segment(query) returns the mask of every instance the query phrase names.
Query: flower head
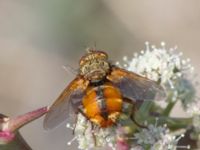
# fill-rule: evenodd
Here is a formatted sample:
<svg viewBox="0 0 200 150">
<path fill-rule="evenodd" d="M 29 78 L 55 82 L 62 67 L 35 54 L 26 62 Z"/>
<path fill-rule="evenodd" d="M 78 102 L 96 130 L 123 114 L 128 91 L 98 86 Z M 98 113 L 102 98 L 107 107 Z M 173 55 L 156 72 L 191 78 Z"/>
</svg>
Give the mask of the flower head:
<svg viewBox="0 0 200 150">
<path fill-rule="evenodd" d="M 77 140 L 79 145 L 78 148 L 81 149 L 92 149 L 96 147 L 104 147 L 115 150 L 121 150 L 121 149 L 125 150 L 129 150 L 130 148 L 129 140 L 129 136 L 133 134 L 134 130 L 134 128 L 133 130 L 134 124 L 130 118 L 125 114 L 123 113 L 119 115 L 118 122 L 117 121 L 115 126 L 108 127 L 106 128 L 102 128 L 93 124 L 88 120 L 81 114 L 78 114 L 78 119 L 76 125 L 67 124 L 67 128 L 68 128 L 75 131 L 75 136 L 72 140 L 68 142 L 68 145 L 72 145 L 70 144 L 75 140 Z"/>
<path fill-rule="evenodd" d="M 68 145 L 71 145 L 72 141 L 77 140 L 79 144 L 78 148 L 81 149 L 91 149 L 95 147 L 104 147 L 108 146 L 112 148 L 114 145 L 113 144 L 115 140 L 115 132 L 113 128 L 97 128 L 99 127 L 93 128 L 91 122 L 86 119 L 82 114 L 78 114 L 78 118 L 75 129 L 75 136 L 69 143 L 68 141 Z M 74 124 L 72 125 L 68 123 L 67 126 L 67 128 L 74 130 Z"/>
<path fill-rule="evenodd" d="M 126 62 L 127 69 L 131 71 L 135 72 L 139 74 L 155 81 L 159 81 L 161 84 L 165 84 L 168 82 L 172 81 L 177 78 L 178 78 L 183 75 L 184 72 L 189 70 L 193 71 L 193 67 L 189 64 L 190 60 L 191 59 L 181 59 L 182 54 L 184 53 L 175 53 L 176 47 L 174 48 L 170 48 L 169 50 L 165 48 L 165 44 L 163 41 L 161 44 L 162 48 L 157 48 L 154 46 L 150 47 L 148 42 L 146 42 L 146 50 L 140 52 L 142 53 L 139 54 L 135 53 L 133 58 L 131 59 L 133 60 L 128 61 L 127 57 L 124 57 L 124 61 Z"/>
<path fill-rule="evenodd" d="M 182 52 L 177 52 L 177 47 L 173 48 L 167 49 L 164 42 L 161 43 L 161 47 L 159 48 L 153 45 L 151 47 L 147 41 L 146 44 L 146 49 L 141 51 L 138 55 L 136 52 L 131 60 L 130 60 L 125 56 L 123 60 L 125 61 L 124 67 L 129 70 L 139 74 L 157 82 L 162 85 L 165 89 L 169 98 L 167 99 L 171 101 L 181 100 L 182 103 L 185 109 L 187 104 L 192 102 L 193 100 L 194 102 L 195 93 L 195 89 L 194 89 L 190 79 L 186 77 L 188 76 L 188 74 L 194 70 L 194 68 L 190 63 L 190 59 L 184 59 L 182 58 L 183 54 Z"/>
<path fill-rule="evenodd" d="M 166 125 L 162 126 L 158 126 L 150 124 L 147 129 L 143 129 L 139 132 L 134 134 L 134 135 L 136 139 L 138 144 L 143 145 L 143 147 L 150 147 L 151 150 L 175 150 L 178 148 L 183 148 L 190 149 L 190 146 L 179 146 L 177 145 L 179 140 L 183 137 L 184 137 L 184 134 L 176 135 L 175 136 L 172 132 L 171 134 L 170 131 L 167 127 Z"/>
</svg>

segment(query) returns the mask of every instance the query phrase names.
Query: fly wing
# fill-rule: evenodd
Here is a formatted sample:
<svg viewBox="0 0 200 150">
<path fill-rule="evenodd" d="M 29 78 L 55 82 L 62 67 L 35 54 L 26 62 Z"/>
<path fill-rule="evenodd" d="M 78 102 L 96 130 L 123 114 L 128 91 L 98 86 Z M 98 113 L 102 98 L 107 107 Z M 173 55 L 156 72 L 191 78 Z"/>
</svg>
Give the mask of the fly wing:
<svg viewBox="0 0 200 150">
<path fill-rule="evenodd" d="M 107 79 L 111 81 L 114 85 L 118 87 L 122 93 L 123 97 L 130 99 L 133 101 L 140 100 L 144 100 L 142 101 L 149 100 L 161 100 L 165 98 L 166 96 L 166 95 L 163 88 L 154 81 L 150 80 L 135 73 L 122 69 L 117 67 L 113 67 L 111 71 L 110 75 L 107 76 Z"/>
<path fill-rule="evenodd" d="M 57 99 L 50 108 L 49 112 L 46 115 L 44 121 L 44 128 L 47 129 L 51 129 L 55 127 L 64 121 L 76 112 L 78 107 L 81 105 L 81 102 L 84 95 L 86 89 L 89 83 L 89 82 L 85 80 L 80 77 L 77 77 L 67 86 Z"/>
</svg>

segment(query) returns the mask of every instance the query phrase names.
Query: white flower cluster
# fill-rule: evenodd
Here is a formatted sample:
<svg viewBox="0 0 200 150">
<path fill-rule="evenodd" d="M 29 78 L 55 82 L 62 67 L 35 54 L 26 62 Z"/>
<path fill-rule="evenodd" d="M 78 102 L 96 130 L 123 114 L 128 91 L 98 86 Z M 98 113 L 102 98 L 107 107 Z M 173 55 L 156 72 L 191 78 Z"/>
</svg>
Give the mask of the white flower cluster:
<svg viewBox="0 0 200 150">
<path fill-rule="evenodd" d="M 135 138 L 137 139 L 137 143 L 140 144 L 147 144 L 152 145 L 158 141 L 161 137 L 161 136 L 165 135 L 166 131 L 166 128 L 164 127 L 158 126 L 158 127 L 153 125 L 149 125 L 148 128 L 149 129 L 142 129 L 141 132 L 137 133 L 134 134 Z"/>
<path fill-rule="evenodd" d="M 146 42 L 146 50 L 142 50 L 140 54 L 135 53 L 133 58 L 129 61 L 126 56 L 123 58 L 126 63 L 125 66 L 128 70 L 135 72 L 148 78 L 155 81 L 159 81 L 162 84 L 166 84 L 166 81 L 170 83 L 172 88 L 173 88 L 173 84 L 171 84 L 173 80 L 182 76 L 185 71 L 188 71 L 188 69 L 193 70 L 193 67 L 189 64 L 190 60 L 191 59 L 181 59 L 182 54 L 184 53 L 175 53 L 176 47 L 174 48 L 170 48 L 169 50 L 165 48 L 165 44 L 163 41 L 161 44 L 162 48 L 156 48 L 154 45 L 150 47 L 148 42 Z"/>
<path fill-rule="evenodd" d="M 184 146 L 177 146 L 178 141 L 185 136 L 183 135 L 185 134 L 183 134 L 176 138 L 176 136 L 172 136 L 171 134 L 166 134 L 162 136 L 161 139 L 156 142 L 151 148 L 151 150 L 176 150 L 177 148 L 181 149 L 179 148 L 186 149 L 190 149 L 190 145 Z"/>
<path fill-rule="evenodd" d="M 188 74 L 194 70 L 194 68 L 190 63 L 190 59 L 183 59 L 182 57 L 183 53 L 182 52 L 178 53 L 176 52 L 177 48 L 178 47 L 167 49 L 166 50 L 165 43 L 161 41 L 161 47 L 157 49 L 154 45 L 150 46 L 148 42 L 146 42 L 146 49 L 141 51 L 138 55 L 136 52 L 131 60 L 130 60 L 125 56 L 123 59 L 125 63 L 123 67 L 129 70 L 139 74 L 157 82 L 161 84 L 165 89 L 169 98 L 170 95 L 170 100 L 168 97 L 168 100 L 173 101 L 180 99 L 185 107 L 190 102 L 188 101 L 193 101 L 195 92 L 192 83 L 190 83 L 190 80 L 186 78 L 187 74 Z M 119 65 L 119 62 L 116 63 Z"/>
<path fill-rule="evenodd" d="M 178 141 L 183 137 L 184 137 L 184 134 L 179 135 L 178 137 L 169 132 L 169 129 L 165 126 L 167 125 L 162 126 L 158 126 L 150 124 L 147 129 L 143 129 L 139 132 L 134 134 L 136 140 L 139 145 L 143 145 L 143 147 L 148 147 L 152 150 L 175 150 L 178 148 L 190 149 L 190 146 L 177 146 Z"/>
<path fill-rule="evenodd" d="M 86 119 L 82 114 L 78 114 L 78 118 L 75 129 L 75 136 L 69 143 L 68 141 L 68 145 L 71 145 L 72 141 L 77 140 L 79 145 L 78 148 L 84 150 L 92 149 L 96 147 L 109 147 L 115 150 L 114 145 L 116 139 L 116 135 L 115 131 L 112 127 L 108 128 L 104 128 L 94 127 L 92 130 L 92 127 L 91 122 Z M 67 124 L 67 128 L 74 130 L 74 125 Z"/>
</svg>

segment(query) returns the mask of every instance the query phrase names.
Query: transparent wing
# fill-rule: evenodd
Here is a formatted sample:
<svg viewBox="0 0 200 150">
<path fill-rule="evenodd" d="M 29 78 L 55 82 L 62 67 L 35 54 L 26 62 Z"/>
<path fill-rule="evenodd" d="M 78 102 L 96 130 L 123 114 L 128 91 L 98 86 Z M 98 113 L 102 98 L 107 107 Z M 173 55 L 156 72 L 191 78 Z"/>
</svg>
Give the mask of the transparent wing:
<svg viewBox="0 0 200 150">
<path fill-rule="evenodd" d="M 150 80 L 135 73 L 122 69 L 117 67 L 113 67 L 113 68 L 110 75 L 107 76 L 107 79 L 111 81 L 114 85 L 118 87 L 122 93 L 123 97 L 128 98 L 134 101 L 139 100 L 161 100 L 165 98 L 166 96 L 166 95 L 163 88 L 154 81 Z"/>
<path fill-rule="evenodd" d="M 88 81 L 85 80 L 81 78 L 78 77 L 72 81 L 60 95 L 50 108 L 49 112 L 46 115 L 44 121 L 44 128 L 47 129 L 51 129 L 55 127 L 64 121 L 72 115 L 73 116 L 77 110 L 77 109 L 81 104 L 82 98 L 84 94 L 84 92 L 88 85 Z"/>
</svg>

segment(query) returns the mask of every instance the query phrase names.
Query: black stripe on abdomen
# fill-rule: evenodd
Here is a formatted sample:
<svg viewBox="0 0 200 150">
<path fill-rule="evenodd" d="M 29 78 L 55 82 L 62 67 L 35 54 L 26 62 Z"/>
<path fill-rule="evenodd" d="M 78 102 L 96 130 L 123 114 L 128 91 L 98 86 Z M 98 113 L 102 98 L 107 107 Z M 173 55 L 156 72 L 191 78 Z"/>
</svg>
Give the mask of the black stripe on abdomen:
<svg viewBox="0 0 200 150">
<path fill-rule="evenodd" d="M 101 112 L 100 112 L 102 117 L 106 120 L 108 119 L 108 113 L 107 109 L 106 102 L 104 95 L 103 89 L 99 86 L 100 87 L 97 87 L 96 93 L 97 97 L 97 101 L 99 108 Z"/>
</svg>

